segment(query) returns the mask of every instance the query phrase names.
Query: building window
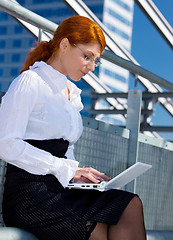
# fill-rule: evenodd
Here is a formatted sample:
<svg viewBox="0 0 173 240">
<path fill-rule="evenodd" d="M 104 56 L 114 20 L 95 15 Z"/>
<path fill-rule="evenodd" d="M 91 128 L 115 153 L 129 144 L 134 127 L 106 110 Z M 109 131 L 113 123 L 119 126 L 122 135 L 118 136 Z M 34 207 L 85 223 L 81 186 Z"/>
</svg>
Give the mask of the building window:
<svg viewBox="0 0 173 240">
<path fill-rule="evenodd" d="M 10 73 L 12 77 L 16 77 L 19 73 L 19 72 L 18 68 L 11 68 L 11 69 Z"/>
<path fill-rule="evenodd" d="M 52 16 L 67 16 L 72 14 L 71 10 L 68 8 L 57 8 L 53 10 L 52 11 Z"/>
<path fill-rule="evenodd" d="M 2 49 L 6 47 L 6 41 L 4 40 L 0 40 L 0 48 Z"/>
<path fill-rule="evenodd" d="M 103 13 L 103 4 L 99 5 L 92 6 L 94 5 L 92 5 L 89 7 L 92 12 L 96 14 L 102 13 L 101 14 Z"/>
<path fill-rule="evenodd" d="M 14 53 L 16 54 L 12 54 L 12 59 L 11 57 L 12 62 L 20 62 L 20 54 Z"/>
<path fill-rule="evenodd" d="M 45 2 L 44 0 L 33 0 L 33 4 L 37 4 Z"/>
<path fill-rule="evenodd" d="M 125 33 L 121 30 L 117 28 L 116 27 L 111 25 L 112 24 L 106 23 L 105 24 L 105 25 L 109 30 L 118 35 L 127 40 L 131 39 L 130 38 L 129 35 Z"/>
<path fill-rule="evenodd" d="M 120 21 L 128 26 L 132 26 L 131 25 L 130 21 L 125 18 L 114 11 L 112 9 L 108 8 L 106 10 L 110 16 L 112 16 Z"/>
<path fill-rule="evenodd" d="M 129 12 L 131 12 L 131 10 L 130 6 L 123 2 L 124 1 L 118 0 L 111 0 L 116 3 L 122 7 Z"/>
<path fill-rule="evenodd" d="M 0 54 L 0 63 L 3 63 L 5 58 L 4 55 L 5 54 Z"/>
<path fill-rule="evenodd" d="M 0 26 L 0 35 L 3 35 L 7 33 L 7 27 L 5 26 Z"/>
<path fill-rule="evenodd" d="M 122 82 L 126 82 L 128 80 L 126 78 L 116 73 L 111 71 L 111 70 L 104 68 L 103 71 L 104 74 L 110 77 L 118 80 Z"/>
<path fill-rule="evenodd" d="M 55 2 L 58 3 L 56 2 L 61 2 L 61 0 L 33 0 L 33 4 L 47 3 Z"/>
<path fill-rule="evenodd" d="M 14 32 L 15 34 L 19 34 L 22 33 L 23 29 L 23 27 L 19 25 L 16 25 L 14 28 Z"/>
<path fill-rule="evenodd" d="M 0 76 L 3 76 L 3 69 L 0 68 Z"/>
<path fill-rule="evenodd" d="M 27 44 L 27 45 L 30 49 L 30 47 L 35 47 L 36 45 L 37 40 L 33 38 L 29 38 Z"/>
<path fill-rule="evenodd" d="M 13 47 L 16 48 L 20 48 L 22 44 L 22 41 L 19 39 L 15 39 L 13 42 Z"/>
<path fill-rule="evenodd" d="M 18 0 L 18 3 L 22 5 L 25 4 L 25 0 Z"/>
<path fill-rule="evenodd" d="M 52 9 L 41 9 L 37 10 L 34 12 L 41 16 L 46 17 L 50 17 L 54 14 L 52 14 Z"/>
<path fill-rule="evenodd" d="M 8 17 L 8 14 L 4 12 L 3 11 L 0 15 L 0 21 L 6 21 Z"/>
</svg>

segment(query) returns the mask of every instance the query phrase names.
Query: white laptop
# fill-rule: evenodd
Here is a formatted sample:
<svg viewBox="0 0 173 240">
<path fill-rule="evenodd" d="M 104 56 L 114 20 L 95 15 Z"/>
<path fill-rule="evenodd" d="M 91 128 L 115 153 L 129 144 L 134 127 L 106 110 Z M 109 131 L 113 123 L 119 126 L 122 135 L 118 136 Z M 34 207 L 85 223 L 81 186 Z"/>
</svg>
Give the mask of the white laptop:
<svg viewBox="0 0 173 240">
<path fill-rule="evenodd" d="M 122 172 L 118 175 L 109 181 L 102 181 L 102 182 L 97 184 L 93 183 L 84 183 L 80 182 L 74 183 L 70 183 L 65 187 L 71 189 L 73 188 L 78 189 L 83 189 L 105 191 L 111 189 L 119 189 L 139 176 L 151 168 L 153 166 L 148 164 L 140 162 L 138 162 L 136 163 Z"/>
</svg>

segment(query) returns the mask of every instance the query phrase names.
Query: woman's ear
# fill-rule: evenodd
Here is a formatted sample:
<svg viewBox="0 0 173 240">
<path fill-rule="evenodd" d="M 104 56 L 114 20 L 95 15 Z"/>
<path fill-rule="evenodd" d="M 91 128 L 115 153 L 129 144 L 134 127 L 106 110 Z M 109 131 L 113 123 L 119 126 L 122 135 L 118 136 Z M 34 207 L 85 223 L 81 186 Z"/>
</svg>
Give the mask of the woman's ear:
<svg viewBox="0 0 173 240">
<path fill-rule="evenodd" d="M 60 48 L 62 52 L 63 50 L 63 52 L 68 48 L 70 44 L 68 38 L 63 38 L 60 43 Z"/>
</svg>

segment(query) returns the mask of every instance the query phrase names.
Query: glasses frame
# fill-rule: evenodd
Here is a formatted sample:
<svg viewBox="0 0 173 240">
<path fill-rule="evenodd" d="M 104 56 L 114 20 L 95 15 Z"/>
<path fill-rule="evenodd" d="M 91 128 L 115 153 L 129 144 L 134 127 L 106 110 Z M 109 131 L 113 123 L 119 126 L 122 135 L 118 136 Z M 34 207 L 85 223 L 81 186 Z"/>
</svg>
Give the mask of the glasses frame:
<svg viewBox="0 0 173 240">
<path fill-rule="evenodd" d="M 94 59 L 88 56 L 80 47 L 75 44 L 72 45 L 74 46 L 80 50 L 83 54 L 84 55 L 84 59 L 87 61 L 90 61 L 92 64 L 94 62 L 95 67 L 97 67 L 101 65 L 103 63 L 98 59 L 94 60 Z"/>
</svg>

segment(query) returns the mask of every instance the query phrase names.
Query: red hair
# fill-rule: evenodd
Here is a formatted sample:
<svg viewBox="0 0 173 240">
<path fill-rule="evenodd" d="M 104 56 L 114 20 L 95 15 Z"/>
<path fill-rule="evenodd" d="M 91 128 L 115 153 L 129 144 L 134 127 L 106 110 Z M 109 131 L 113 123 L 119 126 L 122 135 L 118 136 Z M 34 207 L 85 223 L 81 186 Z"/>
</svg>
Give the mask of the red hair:
<svg viewBox="0 0 173 240">
<path fill-rule="evenodd" d="M 54 52 L 58 50 L 59 48 L 60 43 L 63 38 L 68 38 L 69 41 L 71 45 L 81 43 L 79 44 L 95 43 L 99 43 L 101 47 L 100 53 L 101 55 L 106 45 L 106 43 L 104 35 L 102 31 L 98 25 L 90 19 L 86 17 L 80 16 L 73 16 L 63 21 L 58 27 L 54 34 L 53 39 L 48 42 L 47 41 L 43 41 L 39 42 L 35 48 L 31 51 L 29 53 L 23 68 L 20 73 L 24 71 L 29 69 L 29 66 L 33 65 L 35 61 L 44 61 L 46 62 Z"/>
</svg>

